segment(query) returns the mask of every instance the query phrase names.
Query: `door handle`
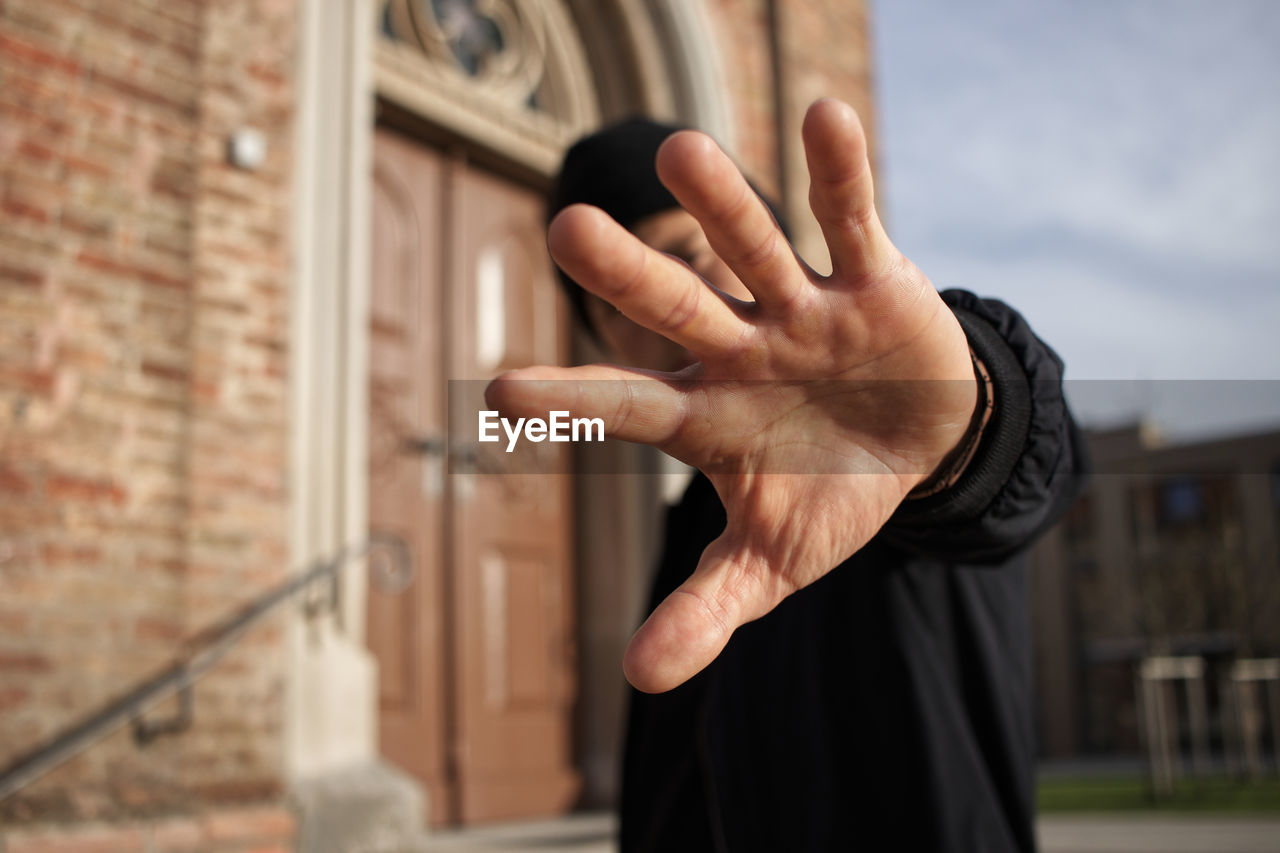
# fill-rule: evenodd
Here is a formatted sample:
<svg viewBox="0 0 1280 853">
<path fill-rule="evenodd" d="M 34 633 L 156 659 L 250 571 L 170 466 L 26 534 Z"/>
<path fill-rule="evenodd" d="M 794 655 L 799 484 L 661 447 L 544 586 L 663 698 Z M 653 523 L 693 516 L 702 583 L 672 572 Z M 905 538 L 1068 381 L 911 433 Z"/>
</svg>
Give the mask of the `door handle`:
<svg viewBox="0 0 1280 853">
<path fill-rule="evenodd" d="M 447 443 L 441 435 L 425 435 L 405 438 L 403 446 L 405 450 L 422 457 L 421 476 L 421 487 L 423 494 L 432 499 L 439 499 L 444 493 L 445 460 L 447 452 Z"/>
<path fill-rule="evenodd" d="M 409 437 L 404 440 L 404 446 L 407 451 L 426 456 L 443 458 L 448 450 L 444 438 L 438 435 L 424 436 Z"/>
</svg>

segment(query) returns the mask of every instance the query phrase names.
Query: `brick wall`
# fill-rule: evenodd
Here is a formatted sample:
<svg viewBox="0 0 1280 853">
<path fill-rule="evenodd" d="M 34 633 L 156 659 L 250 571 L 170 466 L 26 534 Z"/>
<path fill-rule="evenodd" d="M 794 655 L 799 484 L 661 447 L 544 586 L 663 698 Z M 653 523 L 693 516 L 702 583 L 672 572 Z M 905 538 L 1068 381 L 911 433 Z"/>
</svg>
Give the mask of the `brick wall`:
<svg viewBox="0 0 1280 853">
<path fill-rule="evenodd" d="M 819 97 L 835 97 L 850 103 L 857 111 L 868 133 L 874 163 L 875 157 L 875 115 L 868 13 L 864 2 L 792 2 L 776 0 L 780 8 L 778 16 L 781 60 L 785 63 L 786 91 L 784 124 L 795 132 L 799 130 L 799 121 L 808 105 Z"/>
<path fill-rule="evenodd" d="M 0 765 L 170 660 L 182 640 L 281 578 L 285 569 L 286 381 L 294 0 L 120 0 L 0 0 Z M 0 805 L 0 822 L 114 818 L 280 794 L 284 650 L 278 625 L 261 629 L 196 690 L 195 728 L 140 749 L 120 732 Z M 241 172 L 225 164 L 226 135 L 245 124 L 267 132 L 269 159 L 258 173 Z"/>
<path fill-rule="evenodd" d="M 794 0 L 706 0 L 715 28 L 737 125 L 739 162 L 762 190 L 783 201 L 797 246 L 805 258 L 821 269 L 826 256 L 825 245 L 808 209 L 808 176 L 799 133 L 806 108 L 819 97 L 836 97 L 855 107 L 868 133 L 873 166 L 876 160 L 875 119 L 868 14 L 864 0 L 824 0 L 817 2 Z"/>
<path fill-rule="evenodd" d="M 0 0 L 0 765 L 171 659 L 177 644 L 282 577 L 285 563 L 287 349 L 291 144 L 297 0 Z M 173 837 L 204 845 L 208 818 L 155 816 L 217 813 L 218 804 L 276 799 L 280 794 L 284 649 L 278 624 L 258 630 L 196 690 L 195 728 L 140 749 L 120 731 L 0 806 L 9 853 L 19 850 L 164 849 Z M 786 183 L 789 205 L 803 210 L 806 185 L 795 176 L 799 116 L 812 97 L 829 93 L 850 100 L 869 118 L 870 95 L 863 4 L 843 1 L 707 0 L 734 105 L 741 163 L 772 194 Z M 266 131 L 269 156 L 260 172 L 243 172 L 225 164 L 226 137 L 242 125 Z"/>
<path fill-rule="evenodd" d="M 296 827 L 292 813 L 280 808 L 230 809 L 209 813 L 144 821 L 92 822 L 69 828 L 62 825 L 30 825 L 8 833 L 2 849 L 7 853 L 192 853 L 282 853 L 291 849 Z"/>
<path fill-rule="evenodd" d="M 817 268 L 827 268 L 825 244 L 808 211 L 808 175 L 799 135 L 803 117 L 810 103 L 821 97 L 835 97 L 854 106 L 868 135 L 870 158 L 876 164 L 876 133 L 868 13 L 864 2 L 829 0 L 817 3 L 774 0 L 778 7 L 777 24 L 778 53 L 783 75 L 780 118 L 783 178 L 788 215 L 794 224 L 796 243 L 802 254 Z"/>
<path fill-rule="evenodd" d="M 737 158 L 741 166 L 763 192 L 774 195 L 778 193 L 777 126 L 775 78 L 771 24 L 768 0 L 706 0 L 707 9 L 714 26 L 728 90 L 726 94 L 732 101 L 737 134 Z"/>
</svg>

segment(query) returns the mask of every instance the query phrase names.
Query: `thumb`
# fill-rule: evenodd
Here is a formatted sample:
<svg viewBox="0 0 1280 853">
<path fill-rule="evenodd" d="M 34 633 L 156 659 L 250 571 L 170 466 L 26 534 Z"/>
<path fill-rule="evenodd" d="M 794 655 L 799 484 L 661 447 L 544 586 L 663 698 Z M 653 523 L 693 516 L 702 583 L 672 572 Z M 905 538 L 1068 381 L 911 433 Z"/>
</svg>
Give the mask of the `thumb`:
<svg viewBox="0 0 1280 853">
<path fill-rule="evenodd" d="M 696 571 L 659 605 L 637 631 L 628 645 L 623 662 L 624 675 L 636 689 L 648 693 L 659 693 L 674 689 L 700 672 L 718 656 L 739 626 L 768 612 L 761 576 L 751 568 L 755 561 L 745 551 L 734 549 L 723 534 L 704 551 Z"/>
</svg>

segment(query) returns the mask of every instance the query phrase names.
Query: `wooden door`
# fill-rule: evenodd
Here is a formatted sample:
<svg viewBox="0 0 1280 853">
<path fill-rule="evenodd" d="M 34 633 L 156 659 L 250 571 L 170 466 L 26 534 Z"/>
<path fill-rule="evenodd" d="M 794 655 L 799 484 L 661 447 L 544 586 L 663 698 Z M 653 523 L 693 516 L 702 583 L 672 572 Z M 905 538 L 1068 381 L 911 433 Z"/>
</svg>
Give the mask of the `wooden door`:
<svg viewBox="0 0 1280 853">
<path fill-rule="evenodd" d="M 486 379 L 511 366 L 564 360 L 566 320 L 543 247 L 541 203 L 536 193 L 470 167 L 460 155 L 440 152 L 381 129 L 375 139 L 370 376 L 370 529 L 394 532 L 409 542 L 416 575 L 409 589 L 395 596 L 370 589 L 368 642 L 380 665 L 381 741 L 383 755 L 418 779 L 429 793 L 431 822 L 444 824 L 557 814 L 570 807 L 578 786 L 571 755 L 571 720 L 575 669 L 572 646 L 569 477 L 563 475 L 539 478 L 482 473 L 473 466 L 474 405 Z M 445 431 L 452 396 L 457 422 L 447 443 Z M 555 463 L 567 474 L 568 459 L 562 453 Z"/>
<path fill-rule="evenodd" d="M 572 754 L 571 720 L 575 666 L 569 605 L 571 600 L 570 503 L 567 444 L 537 444 L 545 474 L 462 473 L 454 478 L 453 524 L 457 565 L 464 568 L 457 581 L 454 603 L 464 619 L 458 631 L 458 718 L 462 761 L 468 769 L 462 779 L 462 820 L 484 820 L 537 810 L 546 813 L 565 810 L 576 794 L 578 777 L 565 757 Z M 483 381 L 507 369 L 535 363 L 563 363 L 567 353 L 566 321 L 546 252 L 541 197 L 480 172 L 467 170 L 459 172 L 453 213 L 460 227 L 458 281 L 468 283 L 454 302 L 454 374 L 454 435 L 474 438 Z M 501 465 L 506 457 L 487 444 L 488 458 Z"/>
</svg>

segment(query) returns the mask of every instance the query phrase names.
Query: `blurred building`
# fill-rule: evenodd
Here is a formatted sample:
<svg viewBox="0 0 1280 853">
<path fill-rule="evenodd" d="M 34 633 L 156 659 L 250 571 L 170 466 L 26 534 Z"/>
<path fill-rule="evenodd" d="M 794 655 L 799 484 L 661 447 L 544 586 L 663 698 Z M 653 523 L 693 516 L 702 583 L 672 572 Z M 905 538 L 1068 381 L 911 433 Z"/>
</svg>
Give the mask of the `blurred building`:
<svg viewBox="0 0 1280 853">
<path fill-rule="evenodd" d="M 1203 659 L 1203 687 L 1207 695 L 1209 747 L 1215 752 L 1223 751 L 1230 704 L 1221 688 L 1236 660 L 1275 657 L 1280 648 L 1280 431 L 1188 443 L 1164 444 L 1150 430 L 1137 426 L 1087 434 L 1096 472 L 1085 494 L 1064 520 L 1035 548 L 1034 620 L 1042 754 L 1051 758 L 1093 755 L 1136 756 L 1142 751 L 1136 681 L 1144 658 L 1170 656 Z M 1185 740 L 1188 709 L 1181 710 Z"/>
<path fill-rule="evenodd" d="M 613 801 L 623 704 L 619 656 L 639 613 L 655 541 L 655 476 L 487 478 L 446 435 L 450 380 L 482 380 L 512 366 L 567 359 L 574 344 L 543 248 L 541 196 L 566 144 L 601 121 L 641 111 L 709 130 L 792 214 L 799 245 L 821 267 L 821 240 L 804 215 L 807 183 L 798 131 L 804 107 L 820 94 L 844 98 L 872 124 L 865 5 L 854 0 L 128 0 L 8 0 L 0 5 L 0 771 L 200 647 L 211 628 L 310 565 L 381 532 L 408 543 L 414 577 L 406 591 L 378 587 L 358 560 L 246 633 L 191 693 L 148 710 L 149 737 L 118 729 L 0 801 L 4 850 L 402 849 L 421 826 L 542 815 Z M 658 470 L 651 456 L 623 447 L 626 471 Z"/>
</svg>

